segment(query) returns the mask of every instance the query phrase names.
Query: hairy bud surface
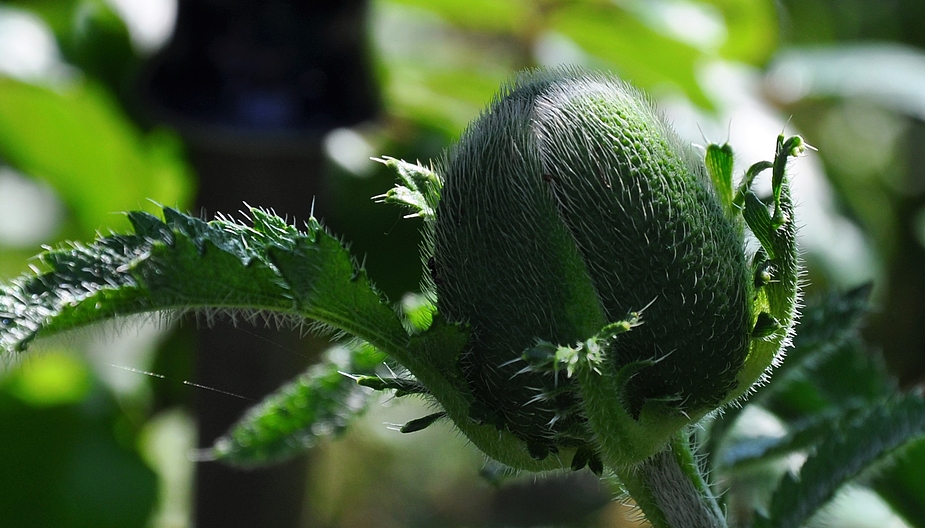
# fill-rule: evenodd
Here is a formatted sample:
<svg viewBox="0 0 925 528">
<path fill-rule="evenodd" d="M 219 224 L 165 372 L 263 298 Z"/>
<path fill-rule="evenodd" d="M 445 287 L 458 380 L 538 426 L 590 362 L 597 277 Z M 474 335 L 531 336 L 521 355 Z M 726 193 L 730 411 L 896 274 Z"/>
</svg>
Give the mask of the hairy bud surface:
<svg viewBox="0 0 925 528">
<path fill-rule="evenodd" d="M 736 376 L 745 361 L 754 318 L 749 305 L 751 282 L 741 218 L 727 215 L 705 169 L 702 156 L 680 140 L 645 96 L 623 82 L 603 74 L 568 70 L 524 74 L 507 87 L 465 133 L 437 170 L 444 181 L 432 235 L 433 253 L 430 270 L 440 313 L 450 321 L 469 325 L 471 339 L 458 361 L 476 403 L 472 418 L 506 428 L 524 440 L 537 458 L 563 447 L 584 447 L 590 439 L 574 378 L 531 368 L 518 358 L 541 342 L 565 345 L 584 342 L 606 326 L 639 311 L 643 323 L 609 343 L 597 368 L 602 376 L 614 376 L 627 365 L 644 362 L 613 400 L 637 417 L 647 401 L 658 400 L 683 413 L 720 403 L 737 383 Z"/>
</svg>

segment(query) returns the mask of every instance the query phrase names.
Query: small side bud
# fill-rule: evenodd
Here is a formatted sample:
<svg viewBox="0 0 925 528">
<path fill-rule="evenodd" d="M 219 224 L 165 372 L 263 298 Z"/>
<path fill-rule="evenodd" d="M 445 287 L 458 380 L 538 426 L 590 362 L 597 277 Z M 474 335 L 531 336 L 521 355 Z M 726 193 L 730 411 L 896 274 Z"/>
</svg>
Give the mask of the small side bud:
<svg viewBox="0 0 925 528">
<path fill-rule="evenodd" d="M 403 425 L 399 430 L 402 433 L 410 433 L 422 430 L 430 426 L 437 421 L 446 417 L 446 412 L 438 412 L 416 419 L 412 420 Z"/>
</svg>

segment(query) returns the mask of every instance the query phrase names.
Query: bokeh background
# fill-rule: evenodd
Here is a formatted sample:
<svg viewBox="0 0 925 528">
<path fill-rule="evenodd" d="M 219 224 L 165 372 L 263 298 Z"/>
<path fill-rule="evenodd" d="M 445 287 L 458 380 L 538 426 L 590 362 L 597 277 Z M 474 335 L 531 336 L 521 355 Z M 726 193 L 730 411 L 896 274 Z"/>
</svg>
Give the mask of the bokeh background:
<svg viewBox="0 0 925 528">
<path fill-rule="evenodd" d="M 169 205 L 192 211 L 236 213 L 246 201 L 300 221 L 313 213 L 346 239 L 381 289 L 395 302 L 419 287 L 418 225 L 401 211 L 369 200 L 392 186 L 392 176 L 369 158 L 385 155 L 412 160 L 433 160 L 478 114 L 501 84 L 522 68 L 575 64 L 612 71 L 651 94 L 684 138 L 696 144 L 731 142 L 739 169 L 772 156 L 776 135 L 800 133 L 818 150 L 791 164 L 809 294 L 874 281 L 874 312 L 864 329 L 866 361 L 892 372 L 904 388 L 925 381 L 925 4 L 919 0 L 370 0 L 315 1 L 173 0 L 27 0 L 0 2 L 0 279 L 26 272 L 39 248 L 129 227 L 120 211 Z M 230 527 L 631 526 L 626 505 L 609 501 L 611 490 L 584 473 L 493 482 L 491 466 L 446 425 L 403 436 L 389 426 L 427 413 L 421 402 L 382 401 L 343 437 L 318 445 L 305 456 L 273 468 L 245 472 L 194 459 L 248 407 L 311 363 L 326 342 L 294 332 L 232 325 L 229 321 L 149 317 L 71 335 L 26 356 L 0 359 L 0 525 L 15 527 Z M 925 526 L 925 450 L 916 445 L 889 481 L 875 478 L 846 491 L 821 521 L 841 526 Z M 814 394 L 795 392 L 794 401 L 811 407 Z"/>
</svg>

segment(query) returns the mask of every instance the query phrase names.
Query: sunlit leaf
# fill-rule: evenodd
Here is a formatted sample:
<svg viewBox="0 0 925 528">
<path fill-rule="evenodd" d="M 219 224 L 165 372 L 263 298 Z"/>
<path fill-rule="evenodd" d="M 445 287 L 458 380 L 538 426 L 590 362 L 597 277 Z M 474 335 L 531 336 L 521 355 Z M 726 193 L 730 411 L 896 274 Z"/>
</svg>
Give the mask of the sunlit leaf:
<svg viewBox="0 0 925 528">
<path fill-rule="evenodd" d="M 143 135 L 128 119 L 110 94 L 92 82 L 75 83 L 57 90 L 0 78 L 0 159 L 24 173 L 47 181 L 55 188 L 88 234 L 118 225 L 122 220 L 114 212 L 140 208 L 155 209 L 149 200 L 172 205 L 187 204 L 193 190 L 188 170 L 182 160 L 179 141 L 171 134 L 161 131 Z"/>
<path fill-rule="evenodd" d="M 715 6 L 720 12 L 724 20 L 727 37 L 720 50 L 721 57 L 728 59 L 762 66 L 776 50 L 779 26 L 777 8 L 772 0 L 704 0 L 705 4 Z"/>
<path fill-rule="evenodd" d="M 682 90 L 695 103 L 706 108 L 712 108 L 712 104 L 703 92 L 697 81 L 695 67 L 701 53 L 693 47 L 658 32 L 627 12 L 610 5 L 573 4 L 555 12 L 551 19 L 551 28 L 573 40 L 587 52 L 603 59 L 614 66 L 614 72 L 644 89 L 657 93 L 667 86 Z"/>
<path fill-rule="evenodd" d="M 34 13 L 47 23 L 54 33 L 61 38 L 69 33 L 73 20 L 74 9 L 80 0 L 6 0 L 4 4 L 27 10 Z"/>
<path fill-rule="evenodd" d="M 452 24 L 458 27 L 476 31 L 515 33 L 523 28 L 526 21 L 534 8 L 533 3 L 527 0 L 473 0 L 462 2 L 455 0 L 389 0 L 393 3 L 425 9 L 430 11 Z"/>
<path fill-rule="evenodd" d="M 61 353 L 43 355 L 41 360 L 25 369 L 18 370 L 11 378 L 5 381 L 6 391 L 34 407 L 46 407 L 65 404 L 74 404 L 86 397 L 91 387 L 91 376 L 86 365 L 73 356 Z"/>
<path fill-rule="evenodd" d="M 490 101 L 498 86 L 512 74 L 506 71 L 483 71 L 463 68 L 449 69 L 426 68 L 418 64 L 397 61 L 390 63 L 390 75 L 385 81 L 385 92 L 390 109 L 397 116 L 413 120 L 427 126 L 443 131 L 450 137 L 458 135 L 472 119 L 478 116 L 486 102 Z"/>
</svg>

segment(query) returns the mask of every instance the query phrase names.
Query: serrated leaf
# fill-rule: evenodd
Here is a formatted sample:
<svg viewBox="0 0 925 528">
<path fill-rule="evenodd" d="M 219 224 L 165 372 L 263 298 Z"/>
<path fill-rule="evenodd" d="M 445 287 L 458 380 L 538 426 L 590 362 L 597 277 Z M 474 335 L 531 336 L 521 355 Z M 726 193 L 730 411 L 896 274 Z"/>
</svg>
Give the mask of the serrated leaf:
<svg viewBox="0 0 925 528">
<path fill-rule="evenodd" d="M 787 473 L 772 497 L 767 516 L 761 515 L 756 519 L 755 528 L 795 528 L 803 524 L 831 499 L 840 488 L 865 470 L 884 460 L 897 449 L 925 434 L 925 400 L 918 394 L 896 397 L 882 402 L 867 414 L 843 424 L 838 429 L 831 432 L 802 466 L 798 478 Z"/>
<path fill-rule="evenodd" d="M 359 374 L 372 374 L 386 356 L 366 343 L 345 346 L 337 346 L 327 351 L 320 363 L 312 366 L 306 372 L 268 396 L 259 404 L 251 409 L 202 456 L 240 466 L 254 466 L 283 461 L 301 453 L 317 444 L 320 439 L 342 433 L 355 417 L 363 413 L 375 393 L 371 390 L 363 387 L 344 373 Z"/>
<path fill-rule="evenodd" d="M 135 227 L 135 234 L 105 236 L 88 245 L 77 244 L 39 255 L 47 271 L 19 278 L 9 285 L 0 285 L 0 351 L 23 350 L 35 339 L 114 317 L 152 311 L 210 309 L 267 311 L 300 320 L 312 319 L 363 339 L 380 349 L 401 354 L 408 337 L 397 314 L 380 297 L 362 270 L 357 268 L 346 249 L 312 218 L 301 232 L 279 218 L 258 209 L 251 209 L 254 227 L 227 220 L 203 221 L 166 208 L 163 221 L 146 213 L 131 213 L 129 219 Z"/>
<path fill-rule="evenodd" d="M 472 403 L 456 364 L 458 354 L 468 339 L 468 332 L 458 325 L 445 323 L 436 312 L 428 329 L 410 336 L 398 314 L 383 301 L 341 243 L 311 218 L 302 232 L 266 212 L 252 209 L 254 228 L 228 220 L 202 221 L 167 209 L 163 228 L 155 218 L 139 213 L 129 218 L 138 226 L 136 234 L 106 236 L 92 243 L 48 252 L 41 257 L 47 269 L 0 286 L 0 350 L 8 352 L 26 349 L 33 340 L 115 317 L 154 311 L 212 310 L 257 311 L 292 318 L 296 324 L 308 319 L 334 328 L 369 343 L 406 368 L 433 396 L 463 433 L 486 454 L 537 471 L 561 468 L 557 459 L 534 461 L 523 447 L 523 441 L 488 425 L 473 423 L 469 415 Z"/>
</svg>

